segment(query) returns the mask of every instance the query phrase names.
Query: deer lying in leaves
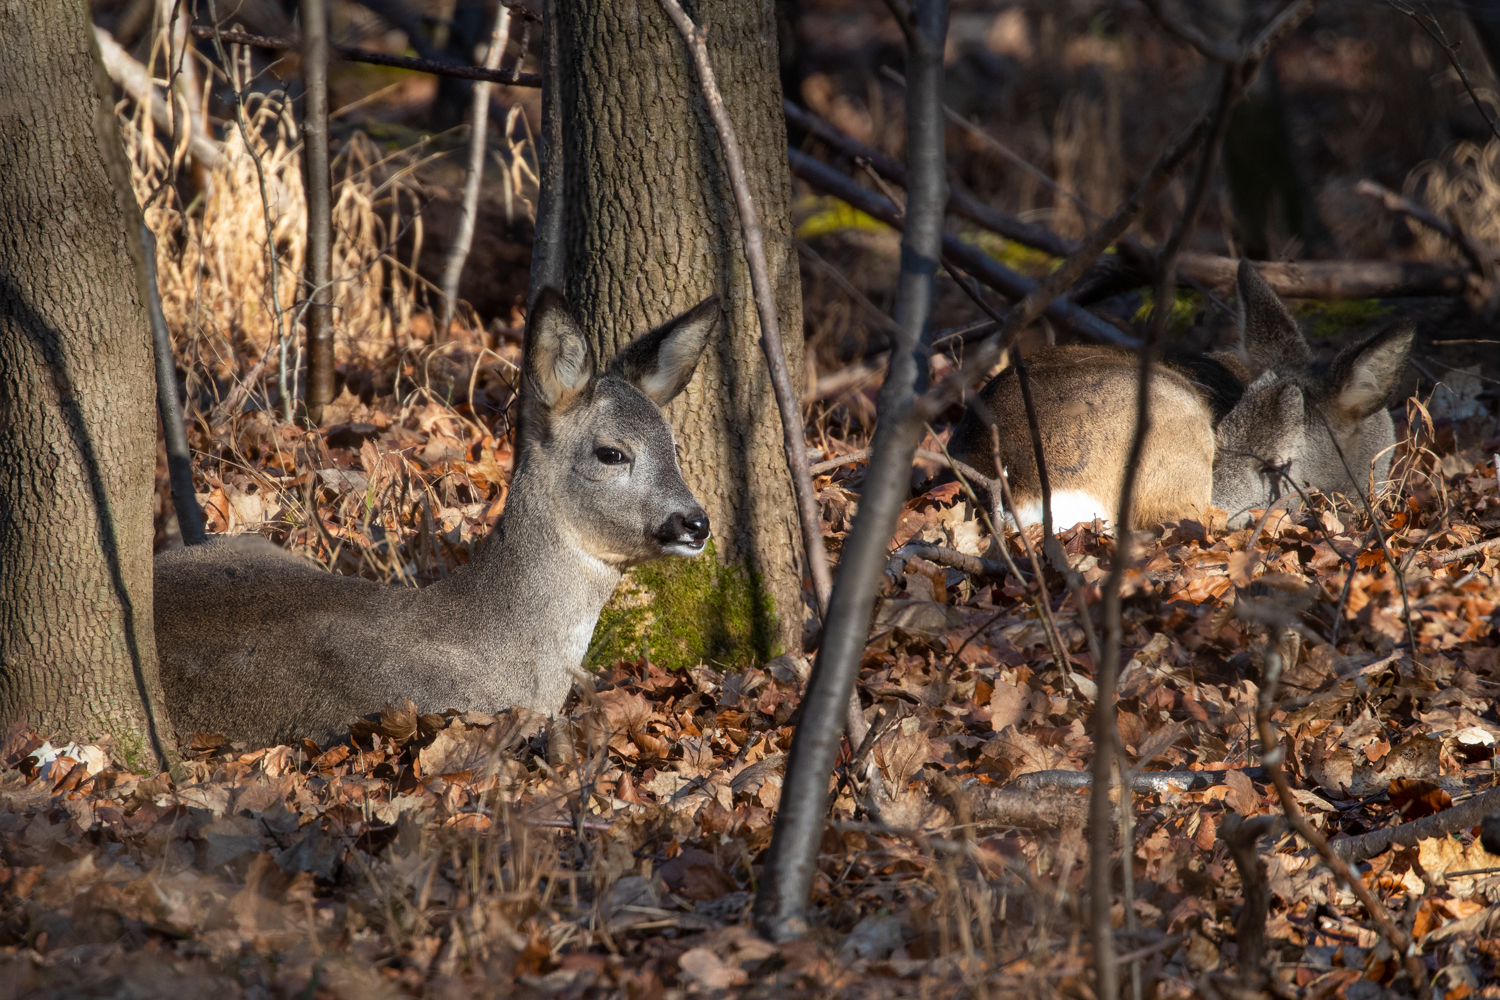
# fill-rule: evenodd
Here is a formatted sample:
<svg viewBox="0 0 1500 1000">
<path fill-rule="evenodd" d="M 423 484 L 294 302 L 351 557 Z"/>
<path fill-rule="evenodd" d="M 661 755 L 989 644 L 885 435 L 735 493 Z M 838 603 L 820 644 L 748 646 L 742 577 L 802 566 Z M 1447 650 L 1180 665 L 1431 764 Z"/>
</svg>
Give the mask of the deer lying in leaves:
<svg viewBox="0 0 1500 1000">
<path fill-rule="evenodd" d="M 1291 314 L 1249 261 L 1241 261 L 1237 276 L 1239 310 L 1236 343 L 1204 357 L 1166 357 L 1152 372 L 1148 384 L 1151 425 L 1140 459 L 1132 521 L 1143 528 L 1178 519 L 1205 519 L 1208 504 L 1228 510 L 1232 526 L 1249 522 L 1251 508 L 1264 508 L 1295 488 L 1356 496 L 1367 493 L 1367 476 L 1380 483 L 1389 471 L 1395 427 L 1385 405 L 1404 373 L 1414 334 L 1411 324 L 1399 324 L 1341 352 L 1327 365 L 1317 365 Z M 1027 362 L 1049 481 L 1054 524 L 1064 528 L 1084 520 L 1114 520 L 1134 430 L 1138 377 L 1138 355 L 1123 348 L 1073 345 L 1044 348 Z M 1029 427 L 1015 368 L 1007 368 L 985 386 L 952 435 L 950 454 L 986 476 L 995 475 L 993 425 L 1021 524 L 1040 523 L 1042 496 Z"/>
<path fill-rule="evenodd" d="M 155 632 L 168 710 L 180 730 L 219 733 L 260 747 L 309 736 L 324 744 L 339 741 L 356 718 L 408 697 L 423 707 L 498 711 L 517 704 L 548 715 L 561 709 L 587 648 L 600 612 L 627 567 L 664 555 L 701 554 L 710 532 L 707 516 L 681 477 L 671 428 L 659 410 L 685 388 L 722 313 L 716 296 L 635 341 L 597 375 L 585 335 L 558 292 L 540 294 L 528 323 L 528 353 L 521 392 L 523 437 L 503 519 L 465 568 L 446 580 L 420 590 L 334 575 L 253 535 L 162 553 L 155 561 Z"/>
</svg>

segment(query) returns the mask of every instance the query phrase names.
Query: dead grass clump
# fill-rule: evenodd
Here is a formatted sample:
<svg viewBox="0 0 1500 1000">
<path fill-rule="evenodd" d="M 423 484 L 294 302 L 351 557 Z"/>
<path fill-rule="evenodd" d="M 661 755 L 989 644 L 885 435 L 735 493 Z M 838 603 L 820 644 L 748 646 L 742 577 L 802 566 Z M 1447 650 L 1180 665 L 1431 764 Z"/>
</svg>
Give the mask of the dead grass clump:
<svg viewBox="0 0 1500 1000">
<path fill-rule="evenodd" d="M 303 278 L 306 219 L 299 140 L 278 93 L 247 97 L 250 149 L 238 129 L 227 129 L 220 159 L 204 187 L 185 205 L 174 179 L 174 157 L 163 145 L 147 117 L 136 111 L 122 121 L 135 190 L 158 241 L 159 288 L 179 365 L 189 373 L 191 391 L 210 387 L 220 394 L 266 353 L 288 339 L 292 358 L 301 356 L 301 305 L 309 291 Z M 416 212 L 420 192 L 410 175 L 410 155 L 383 156 L 368 138 L 359 133 L 343 146 L 334 164 L 333 289 L 336 355 L 339 364 L 372 364 L 411 344 L 402 335 L 425 302 L 424 283 L 393 252 L 398 237 L 419 222 Z M 266 251 L 266 215 L 270 216 L 281 298 L 271 301 L 271 256 Z M 262 202 L 255 157 L 264 169 L 269 205 Z"/>
<path fill-rule="evenodd" d="M 1479 242 L 1490 245 L 1500 245 L 1500 141 L 1491 140 L 1482 148 L 1471 142 L 1458 142 L 1439 159 L 1422 163 L 1407 176 L 1404 190 L 1408 196 L 1426 205 L 1442 218 L 1456 218 L 1464 231 Z M 1459 249 L 1447 238 L 1423 226 L 1414 226 L 1413 230 L 1422 257 L 1428 259 L 1458 259 Z"/>
</svg>

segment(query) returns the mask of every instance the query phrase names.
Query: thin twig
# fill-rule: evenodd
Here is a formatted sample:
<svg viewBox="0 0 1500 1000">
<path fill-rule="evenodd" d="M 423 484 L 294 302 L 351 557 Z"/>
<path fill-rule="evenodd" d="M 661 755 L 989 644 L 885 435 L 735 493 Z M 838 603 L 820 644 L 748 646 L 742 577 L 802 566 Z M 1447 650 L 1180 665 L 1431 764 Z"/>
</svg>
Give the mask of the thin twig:
<svg viewBox="0 0 1500 1000">
<path fill-rule="evenodd" d="M 1144 4 L 1162 26 L 1171 34 L 1187 44 L 1213 63 L 1227 64 L 1235 62 L 1241 57 L 1238 49 L 1231 44 L 1212 40 L 1194 25 L 1183 18 L 1176 18 L 1169 16 L 1163 7 L 1160 0 L 1141 0 Z"/>
<path fill-rule="evenodd" d="M 1297 834 L 1310 844 L 1338 879 L 1350 889 L 1370 915 L 1377 928 L 1403 962 L 1408 975 L 1423 1000 L 1432 995 L 1425 973 L 1425 966 L 1410 937 L 1397 926 L 1385 908 L 1374 896 L 1366 883 L 1329 844 L 1325 837 L 1310 825 L 1297 802 L 1284 771 L 1285 748 L 1277 738 L 1271 718 L 1275 705 L 1275 692 L 1282 666 L 1279 650 L 1279 629 L 1268 637 L 1264 660 L 1261 690 L 1257 706 L 1257 725 L 1262 747 L 1262 759 L 1280 799 L 1284 815 Z"/>
<path fill-rule="evenodd" d="M 774 941 L 798 937 L 808 930 L 807 908 L 828 811 L 829 780 L 839 752 L 841 720 L 856 685 L 888 545 L 908 493 L 908 472 L 924 428 L 914 406 L 927 381 L 928 350 L 921 341 L 930 322 L 939 260 L 943 251 L 943 208 L 947 201 L 944 132 L 940 103 L 948 12 L 947 0 L 915 0 L 910 18 L 901 25 L 907 37 L 907 69 L 912 81 L 907 93 L 906 135 L 909 181 L 895 317 L 901 333 L 892 346 L 887 377 L 881 391 L 880 409 L 867 485 L 842 553 L 839 576 L 824 624 L 822 643 L 802 700 L 803 723 L 795 731 L 772 840 L 754 908 L 756 929 Z"/>
<path fill-rule="evenodd" d="M 445 261 L 441 285 L 443 297 L 439 321 L 433 333 L 433 344 L 440 344 L 447 339 L 457 303 L 459 283 L 472 242 L 483 175 L 488 138 L 488 116 L 492 82 L 483 79 L 473 86 L 471 124 L 469 140 L 469 156 L 456 231 Z M 509 35 L 510 8 L 502 3 L 498 8 L 483 67 L 489 70 L 498 70 Z M 518 60 L 525 57 L 524 49 Z"/>
<path fill-rule="evenodd" d="M 1422 17 L 1410 6 L 1400 0 L 1386 0 L 1389 6 L 1412 19 L 1440 46 L 1462 82 L 1474 106 L 1480 113 L 1495 136 L 1500 139 L 1500 125 L 1483 104 L 1445 31 L 1426 3 L 1422 3 Z"/>
<path fill-rule="evenodd" d="M 398 68 L 440 76 L 533 88 L 542 87 L 541 75 L 498 70 L 421 58 L 414 58 L 370 51 L 348 46 L 330 45 L 331 49 L 343 59 L 354 62 Z M 278 50 L 296 50 L 300 46 L 296 40 L 228 30 L 217 30 L 210 26 L 195 26 L 192 30 L 195 35 L 204 38 L 221 38 L 224 42 Z"/>
<path fill-rule="evenodd" d="M 904 226 L 901 213 L 890 199 L 855 183 L 837 170 L 794 148 L 787 151 L 793 172 L 813 186 L 834 196 L 899 231 Z M 1013 300 L 1019 300 L 1036 287 L 1036 282 L 1010 269 L 978 247 L 950 234 L 942 234 L 941 256 L 955 262 L 986 285 Z M 1061 328 L 1093 341 L 1135 346 L 1137 340 L 1066 299 L 1058 298 L 1046 306 L 1046 316 Z"/>
<path fill-rule="evenodd" d="M 683 37 L 695 65 L 708 109 L 719 137 L 740 220 L 742 236 L 761 328 L 761 345 L 767 361 L 783 429 L 784 444 L 801 522 L 805 555 L 811 575 L 820 619 L 826 620 L 832 578 L 822 537 L 820 511 L 809 471 L 804 429 L 798 394 L 793 391 L 776 309 L 775 289 L 771 279 L 762 233 L 734 127 L 729 117 L 708 55 L 706 27 L 695 26 L 676 0 L 661 0 L 662 6 Z"/>
<path fill-rule="evenodd" d="M 243 85 L 235 78 L 238 74 L 230 74 L 230 82 L 234 95 L 235 120 L 247 153 L 255 165 L 262 205 L 266 242 L 265 250 L 268 261 L 271 302 L 275 332 L 279 345 L 278 387 L 282 397 L 282 415 L 286 424 L 293 421 L 293 406 L 288 383 L 287 352 L 290 338 L 285 326 L 279 290 L 280 282 L 280 265 L 274 237 L 275 224 L 271 214 L 271 204 L 264 162 L 252 139 L 245 111 L 244 87 L 248 87 L 248 81 Z M 228 73 L 232 64 L 224 47 L 215 0 L 206 0 L 212 25 L 211 34 L 220 63 Z M 257 368 L 263 368 L 266 358 L 264 354 Z"/>
<path fill-rule="evenodd" d="M 953 108 L 945 104 L 942 110 L 947 120 L 965 129 L 1004 158 L 1034 178 L 1045 187 L 1074 204 L 1085 216 L 1096 220 L 1101 218 L 1100 214 L 1077 194 L 1059 183 L 1049 175 L 1018 154 L 977 124 L 964 118 Z M 905 87 L 905 78 L 890 66 L 881 66 L 881 74 L 900 86 Z"/>
<path fill-rule="evenodd" d="M 1111 929 L 1112 883 L 1111 810 L 1108 781 L 1115 768 L 1118 748 L 1115 720 L 1120 651 L 1123 641 L 1121 591 L 1126 566 L 1131 562 L 1134 493 L 1141 454 L 1151 427 L 1149 400 L 1155 346 L 1165 331 L 1175 298 L 1175 266 L 1177 256 L 1196 229 L 1218 151 L 1232 111 L 1253 77 L 1254 63 L 1244 60 L 1225 69 L 1216 108 L 1210 113 L 1207 139 L 1185 210 L 1163 251 L 1152 315 L 1140 353 L 1133 437 L 1122 480 L 1116 524 L 1116 551 L 1102 594 L 1103 628 L 1102 661 L 1096 665 L 1095 678 L 1098 689 L 1094 719 L 1093 785 L 1090 796 L 1090 928 L 1095 950 L 1096 994 L 1111 1000 L 1118 995 L 1118 975 Z"/>
</svg>

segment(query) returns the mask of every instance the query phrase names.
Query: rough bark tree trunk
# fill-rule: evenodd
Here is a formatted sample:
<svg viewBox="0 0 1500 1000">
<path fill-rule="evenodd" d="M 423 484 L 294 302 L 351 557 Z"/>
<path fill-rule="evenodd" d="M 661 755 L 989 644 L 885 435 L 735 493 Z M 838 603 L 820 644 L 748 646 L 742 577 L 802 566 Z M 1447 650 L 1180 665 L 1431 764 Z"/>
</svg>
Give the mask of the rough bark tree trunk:
<svg viewBox="0 0 1500 1000">
<path fill-rule="evenodd" d="M 670 409 L 684 475 L 710 516 L 721 562 L 749 571 L 738 577 L 751 591 L 753 652 L 762 657 L 774 646 L 799 651 L 803 627 L 802 556 L 796 515 L 775 403 L 758 340 L 759 330 L 732 192 L 717 141 L 685 44 L 654 0 L 598 0 L 557 6 L 562 78 L 560 105 L 566 200 L 567 291 L 603 363 L 635 335 L 717 293 L 724 297 L 728 329 L 706 355 L 698 377 Z M 687 12 L 707 29 L 711 59 L 740 142 L 762 226 L 795 385 L 802 365 L 800 285 L 789 211 L 790 195 L 773 0 L 701 0 Z M 730 637 L 745 630 L 730 621 L 675 625 L 662 619 L 678 610 L 658 606 L 656 623 L 674 635 Z M 723 655 L 723 650 L 693 649 L 690 637 L 676 651 L 689 657 Z M 710 600 L 695 613 L 725 614 Z M 765 616 L 767 599 L 775 606 L 776 625 Z M 745 601 L 730 594 L 723 599 L 746 609 Z M 667 651 L 660 643 L 652 650 L 654 660 Z"/>
<path fill-rule="evenodd" d="M 136 204 L 87 7 L 81 0 L 0 0 L 0 256 L 0 721 L 24 717 L 35 730 L 81 740 L 114 736 L 118 758 L 141 770 L 174 761 L 161 708 L 152 619 L 152 502 L 156 448 L 155 389 Z"/>
</svg>

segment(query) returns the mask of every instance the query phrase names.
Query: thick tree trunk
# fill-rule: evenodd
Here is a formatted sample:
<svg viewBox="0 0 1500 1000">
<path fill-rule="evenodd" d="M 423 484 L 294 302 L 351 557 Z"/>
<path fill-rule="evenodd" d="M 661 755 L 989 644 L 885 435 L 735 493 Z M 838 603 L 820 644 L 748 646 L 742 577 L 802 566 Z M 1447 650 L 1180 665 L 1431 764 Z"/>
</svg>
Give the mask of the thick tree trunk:
<svg viewBox="0 0 1500 1000">
<path fill-rule="evenodd" d="M 725 299 L 727 330 L 706 355 L 698 377 L 670 409 L 683 472 L 711 518 L 718 556 L 728 566 L 742 567 L 759 617 L 769 597 L 779 621 L 755 623 L 756 656 L 776 647 L 800 649 L 803 623 L 802 558 L 796 514 L 772 389 L 758 342 L 759 330 L 733 197 L 715 134 L 684 43 L 656 0 L 599 0 L 557 6 L 562 66 L 561 109 L 566 199 L 567 292 L 604 361 L 636 335 L 718 292 Z M 711 60 L 740 142 L 765 241 L 795 385 L 801 362 L 800 286 L 789 213 L 790 189 L 779 79 L 776 21 L 773 0 L 701 0 L 687 12 L 707 29 Z M 724 632 L 719 624 L 708 622 L 707 633 Z"/>
<path fill-rule="evenodd" d="M 0 0 L 0 265 L 0 719 L 7 723 L 23 716 L 36 731 L 80 740 L 114 736 L 117 756 L 138 769 L 169 762 L 152 627 L 152 508 L 156 434 L 155 387 L 135 200 L 86 6 L 81 0 Z"/>
</svg>

